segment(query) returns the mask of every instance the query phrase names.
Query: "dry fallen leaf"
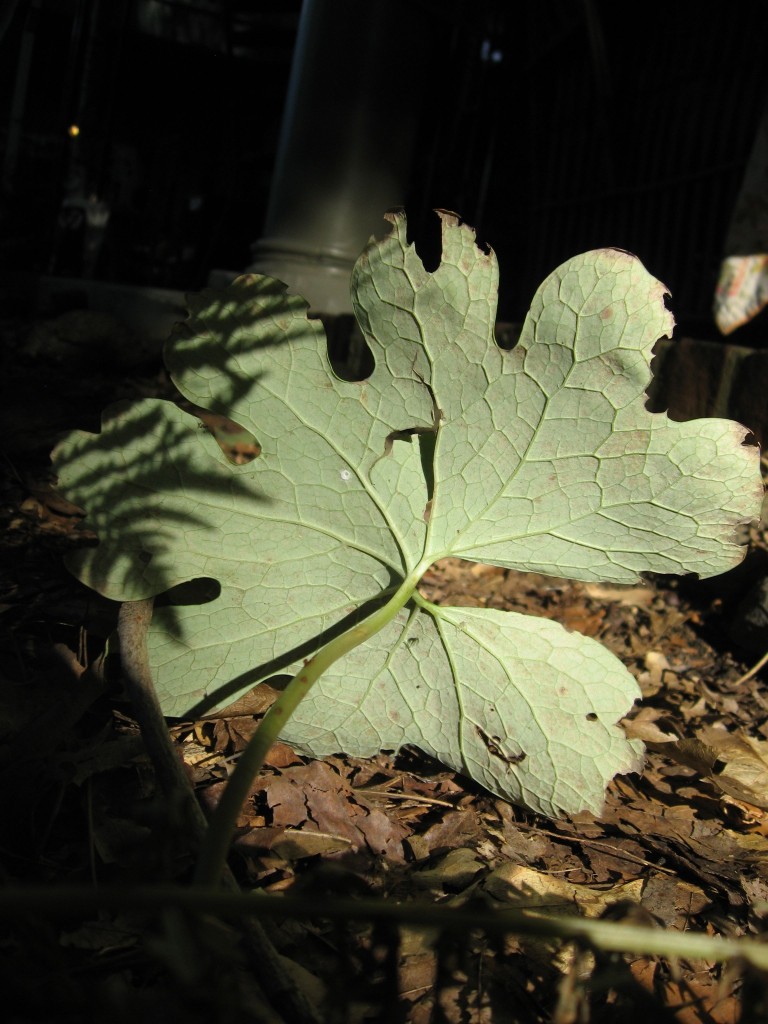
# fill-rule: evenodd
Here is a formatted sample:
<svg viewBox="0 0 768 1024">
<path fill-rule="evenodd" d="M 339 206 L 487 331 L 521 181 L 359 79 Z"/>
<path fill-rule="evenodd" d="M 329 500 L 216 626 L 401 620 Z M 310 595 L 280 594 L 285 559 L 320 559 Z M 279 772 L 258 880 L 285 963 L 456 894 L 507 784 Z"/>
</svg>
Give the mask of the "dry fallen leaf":
<svg viewBox="0 0 768 1024">
<path fill-rule="evenodd" d="M 651 736 L 651 727 L 640 726 L 638 732 L 633 722 L 630 727 L 631 734 L 642 736 L 652 749 L 692 769 L 712 783 L 724 794 L 759 808 L 768 809 L 768 741 L 755 741 L 744 733 L 731 733 L 721 727 L 709 726 L 699 729 L 694 736 L 671 742 L 665 739 L 654 741 Z"/>
<path fill-rule="evenodd" d="M 494 869 L 483 882 L 482 887 L 484 892 L 508 906 L 519 908 L 533 908 L 557 914 L 564 913 L 579 913 L 591 918 L 599 917 L 609 907 L 621 902 L 639 903 L 645 883 L 643 879 L 637 879 L 609 888 L 599 888 L 572 883 L 558 876 L 520 865 L 507 862 Z"/>
</svg>

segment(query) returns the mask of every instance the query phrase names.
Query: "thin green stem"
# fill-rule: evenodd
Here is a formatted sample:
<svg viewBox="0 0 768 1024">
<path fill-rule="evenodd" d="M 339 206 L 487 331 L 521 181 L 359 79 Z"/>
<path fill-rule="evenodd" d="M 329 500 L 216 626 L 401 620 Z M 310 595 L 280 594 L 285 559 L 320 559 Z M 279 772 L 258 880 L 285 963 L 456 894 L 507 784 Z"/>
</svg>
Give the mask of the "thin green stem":
<svg viewBox="0 0 768 1024">
<path fill-rule="evenodd" d="M 261 770 L 268 752 L 283 730 L 294 711 L 320 676 L 340 658 L 384 628 L 413 595 L 418 581 L 432 561 L 418 565 L 386 603 L 361 622 L 328 643 L 303 665 L 267 712 L 255 734 L 241 755 L 212 817 L 201 847 L 195 874 L 195 883 L 203 886 L 218 885 L 225 864 L 238 816 L 249 794 L 253 781 Z"/>
<path fill-rule="evenodd" d="M 157 912 L 173 907 L 200 914 L 212 914 L 236 920 L 246 916 L 262 918 L 311 918 L 347 923 L 353 921 L 382 921 L 425 928 L 449 929 L 466 933 L 477 928 L 494 935 L 504 934 L 586 942 L 602 950 L 640 955 L 689 958 L 722 962 L 730 960 L 746 961 L 763 971 L 768 971 L 768 946 L 758 937 L 731 938 L 617 921 L 591 919 L 574 915 L 555 915 L 538 908 L 501 908 L 436 905 L 420 900 L 398 903 L 391 899 L 327 897 L 315 893 L 296 895 L 228 892 L 216 887 L 143 886 L 127 887 L 45 886 L 0 886 L 0 920 L 35 917 L 54 920 L 75 914 L 86 915 L 105 909 Z"/>
<path fill-rule="evenodd" d="M 423 597 L 422 595 L 415 591 L 412 597 L 414 603 L 424 610 L 433 615 L 439 614 L 439 606 Z"/>
</svg>

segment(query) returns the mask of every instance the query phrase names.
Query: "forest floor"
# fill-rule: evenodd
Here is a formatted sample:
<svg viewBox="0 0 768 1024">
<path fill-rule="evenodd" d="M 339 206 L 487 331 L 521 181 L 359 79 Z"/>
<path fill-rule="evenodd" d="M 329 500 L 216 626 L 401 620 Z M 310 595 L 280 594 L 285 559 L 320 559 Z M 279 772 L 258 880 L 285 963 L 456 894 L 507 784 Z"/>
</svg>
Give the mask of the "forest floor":
<svg viewBox="0 0 768 1024">
<path fill-rule="evenodd" d="M 448 560 L 435 566 L 422 583 L 430 601 L 504 609 L 550 617 L 607 645 L 638 679 L 643 698 L 625 726 L 649 744 L 644 773 L 614 779 L 602 815 L 550 820 L 510 805 L 413 750 L 362 760 L 340 755 L 314 762 L 277 743 L 242 812 L 231 864 L 242 887 L 318 900 L 357 896 L 475 908 L 524 907 L 727 937 L 764 935 L 768 906 L 768 673 L 743 677 L 762 652 L 753 596 L 768 567 L 765 535 L 756 528 L 745 565 L 721 578 L 699 583 L 663 578 L 634 587 L 587 585 Z M 90 539 L 81 513 L 56 492 L 47 455 L 62 430 L 98 427 L 98 410 L 111 400 L 169 393 L 164 371 L 147 359 L 125 369 L 87 351 L 36 349 L 16 323 L 5 328 L 5 400 L 0 420 L 6 451 L 0 494 L 3 563 L 0 569 L 0 865 L 4 889 L 49 885 L 52 912 L 12 918 L 0 930 L 3 1000 L 11 1022 L 145 1021 L 299 1021 L 263 1000 L 258 973 L 235 925 L 125 907 L 55 913 L 57 885 L 79 883 L 93 887 L 188 882 L 193 854 L 177 839 L 124 692 L 92 670 L 116 619 L 117 607 L 83 588 L 63 567 L 62 554 Z M 416 928 L 334 922 L 306 915 L 272 922 L 268 932 L 292 981 L 323 1022 L 546 1022 L 661 1021 L 726 1023 L 768 1020 L 768 979 L 744 964 L 598 953 L 572 943 L 488 934 L 479 929 L 455 935 Z M 214 807 L 236 758 L 259 723 L 252 715 L 168 724 L 205 810 Z"/>
</svg>

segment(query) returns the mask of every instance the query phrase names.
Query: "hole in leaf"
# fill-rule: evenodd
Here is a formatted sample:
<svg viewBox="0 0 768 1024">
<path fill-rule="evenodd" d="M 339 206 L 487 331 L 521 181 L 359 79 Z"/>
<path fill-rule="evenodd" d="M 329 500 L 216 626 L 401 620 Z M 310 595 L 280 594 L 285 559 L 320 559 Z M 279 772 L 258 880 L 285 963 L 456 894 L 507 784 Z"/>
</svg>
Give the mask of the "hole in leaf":
<svg viewBox="0 0 768 1024">
<path fill-rule="evenodd" d="M 355 317 L 350 314 L 321 317 L 326 332 L 328 357 L 334 372 L 339 378 L 352 382 L 362 381 L 369 378 L 374 368 L 374 359 Z"/>
<path fill-rule="evenodd" d="M 502 740 L 498 735 L 490 736 L 480 727 L 476 725 L 475 730 L 491 756 L 510 765 L 515 765 L 520 763 L 527 758 L 527 754 L 522 751 L 514 754 L 506 752 L 501 746 Z"/>
<path fill-rule="evenodd" d="M 761 446 L 761 442 L 757 434 L 750 430 L 746 434 L 744 439 L 742 445 L 746 447 L 750 447 Z"/>
<path fill-rule="evenodd" d="M 256 438 L 247 430 L 226 416 L 206 410 L 196 406 L 188 406 L 187 410 L 197 417 L 201 422 L 201 429 L 207 429 L 217 442 L 228 461 L 236 465 L 243 465 L 252 461 L 261 453 L 261 448 Z"/>
<path fill-rule="evenodd" d="M 407 233 L 408 241 L 413 244 L 419 257 L 427 272 L 434 273 L 440 265 L 442 256 L 442 238 L 440 221 L 431 210 L 417 221 L 409 220 L 407 226 Z"/>
<path fill-rule="evenodd" d="M 598 716 L 595 712 L 591 712 L 586 715 L 587 722 L 588 721 L 596 721 L 598 720 Z"/>
<path fill-rule="evenodd" d="M 511 351 L 517 344 L 520 338 L 523 326 L 522 322 L 498 322 L 495 326 L 495 336 L 497 344 L 503 351 Z"/>
</svg>

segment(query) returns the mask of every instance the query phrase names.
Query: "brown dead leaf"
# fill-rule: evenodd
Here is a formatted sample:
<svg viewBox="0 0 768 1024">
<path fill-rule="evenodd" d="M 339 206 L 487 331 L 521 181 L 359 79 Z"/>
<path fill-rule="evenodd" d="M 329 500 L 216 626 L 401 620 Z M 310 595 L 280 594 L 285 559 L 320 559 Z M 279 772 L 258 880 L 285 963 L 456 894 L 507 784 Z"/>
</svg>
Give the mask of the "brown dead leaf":
<svg viewBox="0 0 768 1024">
<path fill-rule="evenodd" d="M 678 738 L 677 734 L 671 731 L 670 724 L 664 713 L 659 709 L 648 706 L 644 706 L 630 719 L 622 719 L 622 726 L 628 737 L 642 740 L 646 744 L 657 744 L 662 753 L 664 745 L 676 742 Z"/>
<path fill-rule="evenodd" d="M 29 490 L 32 498 L 51 513 L 63 517 L 84 518 L 86 514 L 83 509 L 69 501 L 61 494 L 47 481 L 30 481 Z"/>
<path fill-rule="evenodd" d="M 674 1020 L 680 1024 L 734 1024 L 741 1019 L 740 1001 L 734 994 L 735 984 L 738 980 L 738 975 L 726 972 L 721 980 L 711 973 L 711 965 L 699 962 L 687 965 L 683 971 L 678 967 L 672 975 L 660 961 L 643 957 L 632 958 L 629 967 L 632 977 L 651 998 L 648 1010 L 653 1013 L 652 1007 L 657 1007 L 656 1015 L 660 1014 L 662 1006 L 667 1012 L 662 1019 L 672 1019 L 668 1013 L 674 1014 Z"/>
<path fill-rule="evenodd" d="M 575 631 L 587 636 L 594 637 L 600 633 L 606 614 L 605 609 L 599 608 L 592 610 L 582 603 L 578 605 L 574 603 L 565 608 L 562 615 L 558 617 L 562 623 L 568 630 Z"/>
<path fill-rule="evenodd" d="M 217 720 L 214 724 L 214 744 L 217 749 L 232 754 L 241 753 L 248 745 L 256 731 L 258 723 L 254 718 L 246 717 L 238 717 L 234 718 Z"/>
<path fill-rule="evenodd" d="M 290 828 L 298 828 L 308 820 L 309 813 L 304 792 L 292 779 L 283 774 L 275 776 L 269 779 L 265 788 L 268 804 L 272 813 L 272 824 L 277 827 Z"/>
<path fill-rule="evenodd" d="M 423 929 L 404 928 L 401 933 L 399 978 L 401 998 L 409 1004 L 416 1003 L 432 993 L 435 984 L 437 963 L 434 948 L 434 935 Z M 424 1022 L 427 1024 L 432 1018 L 432 1004 L 430 999 L 429 1005 L 425 1006 Z"/>
<path fill-rule="evenodd" d="M 694 720 L 706 717 L 709 712 L 709 704 L 706 696 L 700 696 L 697 700 L 684 702 L 680 707 L 680 711 L 686 724 L 690 724 Z"/>
<path fill-rule="evenodd" d="M 264 764 L 269 767 L 278 768 L 285 768 L 289 766 L 302 763 L 301 759 L 290 745 L 277 741 L 270 749 L 265 757 Z"/>
<path fill-rule="evenodd" d="M 439 822 L 433 825 L 421 836 L 427 845 L 430 853 L 434 853 L 446 849 L 469 845 L 480 841 L 482 826 L 477 814 L 473 807 L 469 806 L 453 811 L 448 811 Z"/>
<path fill-rule="evenodd" d="M 476 887 L 495 904 L 504 908 L 530 909 L 556 917 L 578 915 L 593 918 L 602 917 L 610 908 L 627 904 L 639 906 L 644 884 L 643 880 L 639 879 L 613 886 L 599 888 L 583 884 L 575 884 L 558 875 L 523 866 L 505 863 L 494 870 Z M 580 955 L 576 946 L 551 939 L 527 938 L 518 940 L 521 949 L 537 963 L 554 966 L 561 975 L 570 976 Z"/>
<path fill-rule="evenodd" d="M 683 1024 L 702 1024 L 703 1020 L 710 1024 L 737 1024 L 742 1018 L 740 1002 L 734 995 L 734 986 L 738 979 L 731 977 L 720 981 L 710 973 L 713 965 L 704 963 L 691 965 L 692 969 L 687 969 L 680 978 L 668 978 L 661 986 L 657 986 L 655 994 L 660 995 L 675 1015 L 675 1020 Z"/>
<path fill-rule="evenodd" d="M 632 585 L 625 586 L 597 583 L 584 583 L 582 588 L 585 595 L 604 604 L 615 603 L 633 608 L 638 607 L 649 607 L 654 599 L 654 591 L 647 585 L 638 586 Z"/>
<path fill-rule="evenodd" d="M 291 861 L 319 855 L 327 855 L 341 852 L 351 849 L 351 841 L 341 836 L 317 831 L 286 829 L 279 832 L 271 841 L 268 848 L 286 860 Z"/>
<path fill-rule="evenodd" d="M 709 902 L 708 897 L 700 887 L 681 879 L 661 873 L 652 873 L 646 881 L 641 895 L 641 904 L 647 911 L 667 927 L 673 927 L 683 931 L 688 928 L 691 917 L 701 912 Z"/>
<path fill-rule="evenodd" d="M 639 803 L 635 805 L 607 808 L 602 820 L 617 825 L 620 830 L 631 835 L 645 848 L 648 859 L 673 869 L 680 875 L 695 880 L 706 892 L 718 892 L 734 906 L 743 906 L 746 901 L 743 885 L 744 877 L 761 868 L 761 857 L 756 856 L 756 851 L 743 843 L 744 837 L 725 829 L 718 818 L 702 820 L 697 817 L 697 809 L 687 802 L 665 807 L 659 804 Z"/>
<path fill-rule="evenodd" d="M 715 727 L 705 727 L 699 734 L 700 740 L 716 753 L 711 769 L 713 782 L 726 794 L 763 809 L 768 809 L 768 742 L 755 740 L 745 733 L 731 733 Z"/>
<path fill-rule="evenodd" d="M 417 866 L 411 877 L 413 883 L 420 888 L 458 892 L 467 888 L 477 877 L 479 873 L 485 870 L 485 865 L 474 850 L 464 847 L 460 847 L 451 850 L 425 866 Z"/>
<path fill-rule="evenodd" d="M 574 884 L 559 876 L 520 865 L 506 863 L 494 869 L 482 883 L 483 891 L 501 904 L 518 908 L 533 908 L 557 914 L 564 913 L 568 914 L 579 913 L 587 917 L 594 918 L 601 916 L 607 908 L 621 902 L 640 903 L 644 884 L 642 878 L 608 888 L 601 888 Z"/>
<path fill-rule="evenodd" d="M 645 671 L 639 675 L 638 680 L 644 698 L 651 697 L 660 691 L 665 681 L 665 673 L 672 669 L 666 657 L 662 652 L 654 651 L 648 651 L 645 656 Z"/>
<path fill-rule="evenodd" d="M 206 720 L 229 719 L 234 719 L 238 717 L 264 714 L 279 695 L 279 691 L 266 683 L 261 683 L 246 693 L 237 700 L 219 712 L 213 712 L 206 716 Z"/>
<path fill-rule="evenodd" d="M 699 730 L 693 737 L 680 739 L 673 742 L 649 742 L 649 747 L 680 763 L 694 769 L 699 775 L 713 783 L 723 794 L 762 809 L 768 809 L 768 742 L 755 740 L 744 733 L 731 733 L 723 728 L 707 726 Z"/>
<path fill-rule="evenodd" d="M 254 783 L 253 794 L 257 798 L 263 793 L 271 818 L 270 825 L 277 828 L 290 829 L 322 834 L 340 839 L 352 850 L 363 848 L 394 861 L 402 861 L 404 857 L 402 842 L 410 831 L 396 819 L 385 814 L 378 808 L 367 806 L 354 790 L 348 778 L 339 773 L 327 761 L 311 761 L 307 764 L 293 765 L 271 776 L 262 776 Z"/>
</svg>

